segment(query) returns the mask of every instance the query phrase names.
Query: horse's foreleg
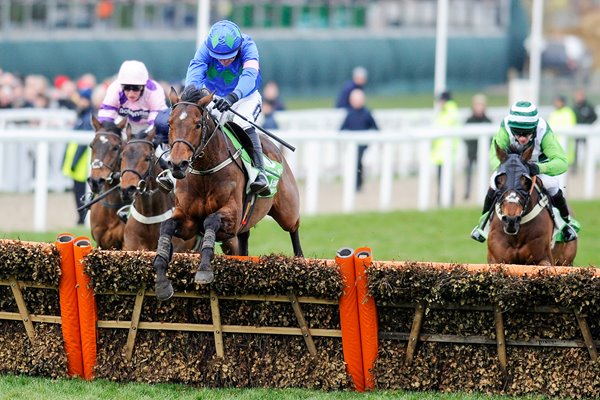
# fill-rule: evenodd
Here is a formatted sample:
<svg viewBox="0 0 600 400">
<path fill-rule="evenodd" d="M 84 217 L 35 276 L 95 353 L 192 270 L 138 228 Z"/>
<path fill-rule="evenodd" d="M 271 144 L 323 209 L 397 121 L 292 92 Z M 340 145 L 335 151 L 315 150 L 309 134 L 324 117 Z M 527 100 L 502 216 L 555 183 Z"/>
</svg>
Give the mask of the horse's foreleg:
<svg viewBox="0 0 600 400">
<path fill-rule="evenodd" d="M 169 299 L 174 293 L 170 280 L 166 276 L 167 269 L 173 254 L 172 237 L 177 227 L 177 222 L 171 218 L 161 223 L 160 232 L 156 254 L 153 264 L 156 274 L 156 278 L 155 289 L 157 298 L 161 301 Z"/>
<path fill-rule="evenodd" d="M 204 222 L 204 237 L 201 252 L 201 261 L 195 276 L 195 282 L 201 284 L 210 284 L 214 279 L 214 274 L 211 266 L 211 262 L 214 256 L 214 250 L 216 238 L 216 232 L 221 228 L 221 216 L 217 213 L 213 213 L 206 218 Z"/>
</svg>

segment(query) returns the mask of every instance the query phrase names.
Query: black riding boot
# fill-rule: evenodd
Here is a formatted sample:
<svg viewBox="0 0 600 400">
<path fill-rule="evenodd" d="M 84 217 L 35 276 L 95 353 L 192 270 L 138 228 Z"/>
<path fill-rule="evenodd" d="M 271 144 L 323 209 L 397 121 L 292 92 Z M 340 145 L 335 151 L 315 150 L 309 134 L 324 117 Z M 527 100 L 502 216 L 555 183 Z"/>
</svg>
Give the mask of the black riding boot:
<svg viewBox="0 0 600 400">
<path fill-rule="evenodd" d="M 252 160 L 255 166 L 259 171 L 255 181 L 251 183 L 250 188 L 252 192 L 262 196 L 267 196 L 271 194 L 267 178 L 265 174 L 263 159 L 262 147 L 259 136 L 256 132 L 254 127 L 246 128 L 245 130 L 253 145 Z"/>
<path fill-rule="evenodd" d="M 486 223 L 489 219 L 486 215 L 490 210 L 494 202 L 495 194 L 495 189 L 489 188 L 485 198 L 481 217 L 477 226 L 472 230 L 471 234 L 471 238 L 481 243 L 485 242 L 487 235 L 484 230 Z"/>
<path fill-rule="evenodd" d="M 552 202 L 557 209 L 558 209 L 562 219 L 567 223 L 562 230 L 563 238 L 565 242 L 568 242 L 577 239 L 577 234 L 574 228 L 570 224 L 570 215 L 566 200 L 563 194 L 562 190 L 559 189 L 557 193 L 552 197 Z"/>
<path fill-rule="evenodd" d="M 487 213 L 491 208 L 492 204 L 493 204 L 496 192 L 493 188 L 488 188 L 484 202 L 483 210 L 482 211 L 482 215 Z"/>
</svg>

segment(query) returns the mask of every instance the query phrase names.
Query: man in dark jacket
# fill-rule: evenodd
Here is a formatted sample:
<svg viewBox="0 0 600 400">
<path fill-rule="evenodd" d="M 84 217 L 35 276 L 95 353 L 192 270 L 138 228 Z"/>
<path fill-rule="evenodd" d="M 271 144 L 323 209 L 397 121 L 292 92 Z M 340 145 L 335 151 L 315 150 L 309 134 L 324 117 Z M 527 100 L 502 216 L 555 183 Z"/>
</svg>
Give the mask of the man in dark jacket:
<svg viewBox="0 0 600 400">
<path fill-rule="evenodd" d="M 347 114 L 340 129 L 350 131 L 378 130 L 378 127 L 369 109 L 365 108 L 365 95 L 362 89 L 355 89 L 350 92 L 349 101 L 351 107 L 347 109 Z M 356 190 L 360 192 L 363 182 L 363 167 L 362 160 L 364 153 L 368 146 L 363 144 L 358 146 L 356 185 Z"/>
</svg>

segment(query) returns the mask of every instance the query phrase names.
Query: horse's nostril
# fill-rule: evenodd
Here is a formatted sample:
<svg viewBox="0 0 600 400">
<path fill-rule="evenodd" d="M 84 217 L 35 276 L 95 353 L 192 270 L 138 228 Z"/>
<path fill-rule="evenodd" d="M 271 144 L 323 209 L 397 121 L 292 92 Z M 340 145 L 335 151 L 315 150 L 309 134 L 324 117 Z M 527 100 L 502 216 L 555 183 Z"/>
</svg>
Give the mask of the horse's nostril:
<svg viewBox="0 0 600 400">
<path fill-rule="evenodd" d="M 185 160 L 180 163 L 180 168 L 183 170 L 187 170 L 189 165 L 189 161 Z"/>
</svg>

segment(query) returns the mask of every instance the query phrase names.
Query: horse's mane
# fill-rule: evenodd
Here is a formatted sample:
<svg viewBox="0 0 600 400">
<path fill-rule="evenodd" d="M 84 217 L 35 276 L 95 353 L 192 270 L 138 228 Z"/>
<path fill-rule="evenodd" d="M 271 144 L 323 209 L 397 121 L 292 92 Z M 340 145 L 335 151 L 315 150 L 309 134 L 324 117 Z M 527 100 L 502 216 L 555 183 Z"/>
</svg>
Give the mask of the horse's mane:
<svg viewBox="0 0 600 400">
<path fill-rule="evenodd" d="M 183 90 L 181 94 L 181 100 L 196 103 L 202 98 L 210 94 L 209 90 L 205 88 L 199 89 L 193 85 L 187 85 Z"/>
<path fill-rule="evenodd" d="M 509 148 L 507 150 L 507 154 L 516 154 L 521 155 L 526 148 L 526 147 L 516 144 L 510 144 Z"/>
</svg>

